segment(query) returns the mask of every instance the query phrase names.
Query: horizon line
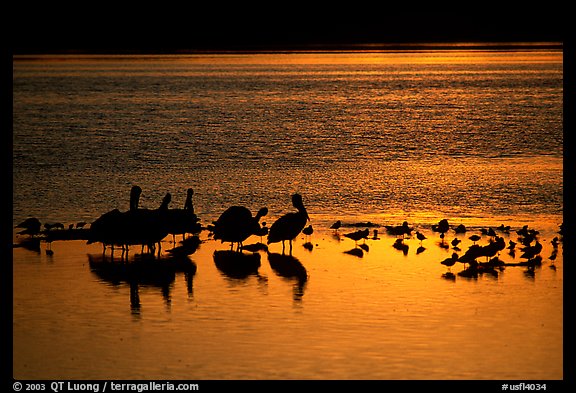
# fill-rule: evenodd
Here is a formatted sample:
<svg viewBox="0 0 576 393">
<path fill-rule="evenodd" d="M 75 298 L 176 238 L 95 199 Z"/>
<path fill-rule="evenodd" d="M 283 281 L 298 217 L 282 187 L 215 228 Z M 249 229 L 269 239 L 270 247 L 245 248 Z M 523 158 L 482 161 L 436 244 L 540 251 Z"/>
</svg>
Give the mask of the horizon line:
<svg viewBox="0 0 576 393">
<path fill-rule="evenodd" d="M 434 41 L 432 42 L 377 42 L 355 43 L 287 43 L 249 43 L 226 46 L 218 45 L 209 45 L 197 47 L 177 47 L 119 48 L 110 47 L 106 48 L 83 47 L 71 48 L 13 48 L 12 55 L 16 57 L 31 55 L 151 55 L 222 54 L 285 53 L 346 52 L 379 52 L 394 51 L 459 50 L 475 50 L 479 51 L 498 50 L 564 50 L 563 41 L 520 41 L 516 42 L 498 41 Z"/>
</svg>

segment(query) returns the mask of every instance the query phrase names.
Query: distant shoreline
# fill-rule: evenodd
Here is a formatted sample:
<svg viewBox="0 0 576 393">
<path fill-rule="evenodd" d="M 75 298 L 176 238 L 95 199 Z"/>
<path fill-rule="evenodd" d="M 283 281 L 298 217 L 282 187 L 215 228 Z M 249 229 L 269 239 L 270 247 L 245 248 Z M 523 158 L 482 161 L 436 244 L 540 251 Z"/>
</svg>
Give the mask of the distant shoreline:
<svg viewBox="0 0 576 393">
<path fill-rule="evenodd" d="M 312 44 L 260 45 L 241 45 L 225 47 L 171 48 L 74 48 L 67 49 L 59 48 L 15 48 L 12 53 L 14 58 L 25 58 L 30 60 L 32 56 L 55 55 L 188 55 L 231 54 L 255 54 L 262 53 L 266 54 L 301 53 L 325 53 L 360 52 L 368 53 L 389 52 L 413 52 L 434 50 L 439 51 L 460 51 L 464 50 L 477 51 L 529 51 L 544 50 L 563 51 L 563 42 L 449 42 L 389 43 L 322 44 L 324 43 Z"/>
</svg>

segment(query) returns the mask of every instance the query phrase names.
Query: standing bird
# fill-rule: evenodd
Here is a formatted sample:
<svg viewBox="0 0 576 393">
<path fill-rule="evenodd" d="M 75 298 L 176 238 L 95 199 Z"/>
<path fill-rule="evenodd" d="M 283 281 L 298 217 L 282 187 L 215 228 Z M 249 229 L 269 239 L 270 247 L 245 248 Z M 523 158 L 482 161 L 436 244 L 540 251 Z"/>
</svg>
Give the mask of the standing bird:
<svg viewBox="0 0 576 393">
<path fill-rule="evenodd" d="M 194 209 L 192 201 L 192 199 L 194 192 L 192 188 L 188 188 L 187 192 L 187 196 L 185 201 L 184 210 L 188 211 L 189 213 L 194 214 Z"/>
<path fill-rule="evenodd" d="M 313 231 L 313 226 L 310 224 L 302 230 L 302 233 L 307 236 L 307 237 L 309 241 L 309 237 L 313 234 L 314 230 Z"/>
<path fill-rule="evenodd" d="M 461 234 L 466 233 L 467 230 L 464 224 L 461 224 L 454 228 L 455 233 L 457 234 Z"/>
<path fill-rule="evenodd" d="M 336 232 L 340 228 L 342 224 L 341 220 L 338 220 L 330 226 L 330 229 L 334 229 Z"/>
<path fill-rule="evenodd" d="M 367 227 L 366 229 L 344 234 L 344 236 L 351 239 L 355 241 L 356 246 L 357 246 L 357 242 L 362 239 L 366 239 L 368 237 L 369 233 L 369 229 Z"/>
<path fill-rule="evenodd" d="M 445 233 L 450 229 L 449 224 L 447 219 L 441 219 L 437 225 L 432 225 L 432 230 L 436 232 L 440 232 L 440 236 L 441 240 L 440 246 L 443 248 L 448 248 L 448 247 L 445 243 L 444 239 L 445 237 Z"/>
<path fill-rule="evenodd" d="M 101 242 L 105 249 L 106 245 L 112 246 L 112 252 L 114 245 L 122 247 L 123 253 L 128 250 L 128 246 L 133 245 L 139 245 L 146 246 L 151 250 L 155 249 L 156 242 L 158 245 L 158 255 L 160 255 L 160 243 L 162 239 L 168 235 L 168 228 L 166 222 L 168 207 L 171 200 L 171 195 L 167 193 L 158 209 L 139 209 L 138 207 L 141 190 L 139 186 L 133 186 L 130 195 L 130 210 L 126 212 L 121 212 L 117 209 L 105 213 L 91 224 L 90 229 L 88 243 Z"/>
<path fill-rule="evenodd" d="M 421 232 L 417 231 L 416 234 L 417 239 L 419 240 L 421 245 L 422 245 L 422 241 L 428 238 L 423 234 Z"/>
<path fill-rule="evenodd" d="M 385 226 L 386 229 L 389 234 L 396 236 L 400 236 L 404 237 L 406 235 L 411 236 L 411 231 L 412 233 L 413 228 L 409 227 L 408 221 L 404 221 L 402 225 L 398 226 Z"/>
<path fill-rule="evenodd" d="M 130 196 L 130 211 L 134 211 L 138 209 L 139 201 L 142 191 L 141 187 L 137 186 L 133 186 L 131 189 Z"/>
<path fill-rule="evenodd" d="M 262 222 L 261 226 L 255 233 L 255 235 L 260 237 L 260 243 L 262 243 L 263 239 L 262 241 L 263 236 L 264 236 L 268 235 L 269 229 L 266 222 Z"/>
<path fill-rule="evenodd" d="M 437 225 L 432 225 L 432 230 L 436 232 L 445 233 L 450 229 L 449 227 L 449 223 L 447 219 L 441 219 Z"/>
<path fill-rule="evenodd" d="M 457 238 L 454 238 L 451 242 L 452 245 L 455 250 L 458 246 L 460 242 L 461 244 L 461 240 Z"/>
<path fill-rule="evenodd" d="M 451 257 L 445 259 L 440 263 L 448 267 L 448 270 L 457 262 L 459 257 L 457 253 L 453 253 Z"/>
<path fill-rule="evenodd" d="M 16 228 L 23 228 L 25 229 L 19 232 L 17 233 L 19 234 L 25 234 L 33 236 L 39 234 L 41 229 L 41 224 L 40 222 L 37 218 L 33 217 L 29 218 L 22 222 L 17 225 Z"/>
<path fill-rule="evenodd" d="M 175 236 L 178 235 L 182 235 L 182 240 L 184 240 L 187 233 L 195 234 L 200 232 L 201 228 L 198 217 L 194 214 L 194 210 L 192 202 L 193 191 L 190 187 L 187 192 L 187 195 L 183 209 L 169 209 L 166 217 L 169 234 L 172 235 L 174 244 L 176 243 Z"/>
<path fill-rule="evenodd" d="M 238 243 L 238 251 L 242 249 L 245 240 L 252 235 L 257 235 L 262 236 L 261 232 L 262 230 L 259 222 L 260 218 L 268 214 L 268 209 L 264 207 L 260 209 L 254 218 L 248 208 L 241 206 L 232 206 L 222 213 L 218 220 L 214 222 L 213 233 L 215 239 L 224 242 L 231 242 L 233 247 L 234 243 Z"/>
<path fill-rule="evenodd" d="M 309 220 L 308 214 L 302 200 L 302 196 L 299 194 L 294 194 L 292 197 L 292 205 L 299 211 L 288 213 L 282 216 L 271 225 L 268 236 L 268 244 L 274 243 L 282 241 L 283 253 L 285 249 L 285 241 L 288 240 L 290 247 L 290 255 L 292 252 L 292 242 L 304 228 Z"/>
</svg>

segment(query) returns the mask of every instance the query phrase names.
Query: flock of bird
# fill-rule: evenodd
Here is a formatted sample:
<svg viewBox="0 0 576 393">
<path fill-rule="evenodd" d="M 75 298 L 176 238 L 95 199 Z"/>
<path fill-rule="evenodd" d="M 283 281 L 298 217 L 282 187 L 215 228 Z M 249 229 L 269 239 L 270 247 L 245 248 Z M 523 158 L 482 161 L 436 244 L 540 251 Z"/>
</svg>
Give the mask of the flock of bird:
<svg viewBox="0 0 576 393">
<path fill-rule="evenodd" d="M 30 218 L 15 226 L 24 229 L 17 234 L 35 236 L 41 234 L 45 236 L 48 241 L 65 239 L 64 233 L 71 238 L 82 238 L 81 233 L 88 244 L 101 242 L 105 251 L 108 246 L 113 250 L 115 246 L 121 248 L 123 253 L 127 253 L 130 246 L 140 245 L 143 251 L 146 246 L 149 253 L 161 252 L 161 241 L 171 233 L 175 244 L 175 237 L 180 234 L 185 242 L 187 234 L 198 234 L 202 229 L 199 218 L 195 215 L 192 201 L 193 189 L 188 189 L 184 209 L 170 209 L 171 194 L 167 193 L 158 209 L 143 209 L 138 206 L 142 190 L 139 186 L 133 186 L 130 192 L 130 209 L 122 213 L 118 208 L 103 214 L 90 225 L 89 229 L 80 232 L 86 223 L 76 223 L 76 231 L 58 231 L 65 227 L 61 224 L 45 224 L 45 230 L 41 231 L 41 222 L 36 218 Z M 306 227 L 309 217 L 300 194 L 293 194 L 292 203 L 297 211 L 285 214 L 276 220 L 270 228 L 260 224 L 260 219 L 268 214 L 268 208 L 261 208 L 254 217 L 247 207 L 233 206 L 224 211 L 208 228 L 214 239 L 231 243 L 232 248 L 237 244 L 237 252 L 244 248 L 243 242 L 251 236 L 268 236 L 268 244 L 281 242 L 285 252 L 285 242 L 289 241 L 290 253 L 292 252 L 292 242 L 301 232 L 311 234 L 312 226 Z"/>
<path fill-rule="evenodd" d="M 456 234 L 464 234 L 468 229 L 462 224 L 452 228 L 446 218 L 431 226 L 432 232 L 438 232 L 440 240 L 439 247 L 449 249 L 451 245 L 454 252 L 451 256 L 439 262 L 449 270 L 442 276 L 448 279 L 455 279 L 455 275 L 450 270 L 458 261 L 466 267 L 457 274 L 464 277 L 476 277 L 480 274 L 488 273 L 495 276 L 507 266 L 522 266 L 527 267 L 526 274 L 532 276 L 536 267 L 542 264 L 543 259 L 540 254 L 543 248 L 539 240 L 539 231 L 530 228 L 526 225 L 515 231 L 518 236 L 518 243 L 510 239 L 507 244 L 505 239 L 497 233 L 510 235 L 511 227 L 503 224 L 496 228 L 480 228 L 481 235 L 473 234 L 467 238 L 474 243 L 460 256 L 462 239 L 455 237 L 448 243 L 445 238 L 450 229 Z M 404 221 L 402 225 L 394 226 L 385 225 L 386 232 L 390 235 L 397 237 L 392 246 L 407 255 L 410 246 L 405 243 L 406 238 L 413 238 L 413 233 L 420 244 L 415 254 L 419 254 L 427 249 L 421 244 L 428 238 L 422 233 L 409 226 L 408 222 Z M 363 257 L 363 250 L 368 251 L 369 247 L 364 242 L 369 238 L 370 230 L 366 228 L 345 234 L 344 237 L 354 240 L 355 248 L 345 252 L 359 257 Z M 550 268 L 556 270 L 554 262 L 557 256 L 559 243 L 563 240 L 557 236 L 551 240 L 553 251 L 549 258 L 551 262 Z M 526 260 L 518 263 L 506 262 L 499 258 L 505 248 L 511 257 L 515 258 L 518 244 L 518 248 L 521 252 L 519 257 Z M 340 220 L 333 224 L 330 228 L 337 232 L 343 225 Z M 488 244 L 480 245 L 475 243 L 481 240 L 483 236 L 489 236 Z M 366 227 L 378 227 L 378 225 L 368 222 L 359 224 Z M 378 229 L 373 229 L 373 239 L 378 240 Z M 563 225 L 561 225 L 558 234 L 562 235 Z M 358 244 L 363 239 L 364 243 Z"/>
<path fill-rule="evenodd" d="M 102 242 L 104 251 L 108 246 L 113 250 L 116 245 L 127 255 L 129 246 L 138 245 L 152 254 L 161 252 L 161 241 L 171 234 L 175 245 L 177 235 L 182 235 L 182 246 L 171 249 L 188 255 L 195 251 L 198 243 L 186 238 L 187 234 L 197 235 L 203 229 L 193 207 L 193 189 L 188 189 L 183 209 L 170 209 L 171 194 L 167 193 L 157 209 L 145 209 L 138 207 L 142 189 L 138 186 L 132 186 L 130 193 L 129 210 L 124 212 L 115 209 L 103 214 L 85 230 L 86 221 L 69 225 L 70 231 L 63 231 L 64 224 L 44 224 L 44 232 L 39 219 L 29 218 L 15 227 L 24 228 L 18 234 L 35 236 L 41 234 L 49 243 L 54 240 L 85 239 L 89 243 Z M 526 226 L 517 231 L 521 256 L 527 262 L 505 263 L 498 257 L 506 247 L 514 258 L 517 243 L 510 239 L 508 244 L 493 228 L 481 229 L 481 234 L 490 237 L 487 245 L 476 244 L 482 237 L 476 233 L 467 238 L 474 243 L 461 255 L 459 246 L 462 240 L 454 236 L 449 245 L 445 240 L 446 234 L 451 230 L 456 234 L 464 234 L 467 230 L 463 224 L 451 228 L 447 219 L 443 219 L 431 227 L 432 231 L 440 234 L 440 247 L 448 249 L 451 245 L 454 251 L 450 257 L 439 262 L 449 270 L 442 276 L 451 279 L 456 277 L 449 269 L 459 262 L 467 266 L 459 275 L 464 276 L 476 276 L 480 273 L 497 274 L 496 268 L 502 270 L 506 266 L 528 266 L 529 272 L 542 263 L 542 245 L 539 241 L 537 231 Z M 267 244 L 282 242 L 282 253 L 285 253 L 285 241 L 289 242 L 289 251 L 292 255 L 292 242 L 301 233 L 309 237 L 313 232 L 313 225 L 307 225 L 310 220 L 301 195 L 295 193 L 292 197 L 292 204 L 296 211 L 282 215 L 268 228 L 264 221 L 261 225 L 260 220 L 268 214 L 268 209 L 264 206 L 253 216 L 248 208 L 241 206 L 232 206 L 225 210 L 216 221 L 207 227 L 214 239 L 230 243 L 232 250 L 236 244 L 236 251 L 256 251 L 268 248 L 262 242 L 252 245 L 243 245 L 250 236 L 268 236 Z M 422 244 L 428 238 L 421 232 L 416 230 L 405 221 L 400 226 L 385 226 L 386 233 L 396 237 L 393 247 L 407 254 L 409 247 L 404 241 L 415 236 L 420 243 L 417 254 L 425 250 Z M 361 257 L 368 248 L 367 241 L 372 227 L 374 241 L 378 239 L 378 225 L 369 222 L 352 225 L 365 228 L 342 235 L 355 242 L 355 248 L 345 252 Z M 550 257 L 553 268 L 560 239 L 556 236 L 552 241 L 553 253 Z M 345 225 L 339 220 L 330 226 L 336 233 Z M 503 234 L 510 234 L 510 227 L 502 225 L 495 229 Z"/>
</svg>

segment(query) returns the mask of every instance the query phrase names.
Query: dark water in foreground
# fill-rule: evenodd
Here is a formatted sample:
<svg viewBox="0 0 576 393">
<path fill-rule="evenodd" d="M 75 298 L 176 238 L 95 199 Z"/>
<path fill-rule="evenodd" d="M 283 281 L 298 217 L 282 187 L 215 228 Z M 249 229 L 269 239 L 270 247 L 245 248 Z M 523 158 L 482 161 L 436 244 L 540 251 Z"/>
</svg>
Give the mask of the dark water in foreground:
<svg viewBox="0 0 576 393">
<path fill-rule="evenodd" d="M 259 272 L 239 278 L 217 267 L 213 254 L 228 247 L 207 239 L 191 258 L 197 273 L 179 271 L 157 280 L 129 284 L 114 270 L 101 270 L 101 247 L 77 242 L 54 242 L 52 256 L 19 248 L 14 249 L 14 366 L 16 378 L 359 379 L 562 379 L 562 251 L 552 265 L 550 242 L 562 220 L 562 52 L 434 51 L 424 52 L 125 57 L 56 57 L 14 60 L 13 223 L 34 215 L 44 222 L 90 222 L 111 208 L 127 209 L 130 185 L 141 185 L 143 207 L 157 207 L 166 191 L 173 193 L 173 208 L 183 204 L 187 187 L 194 187 L 196 212 L 206 225 L 232 204 L 269 208 L 268 223 L 290 209 L 290 193 L 301 192 L 315 228 L 311 253 L 296 242 L 292 264 L 302 265 L 308 278 L 287 275 L 273 263 L 279 245 L 271 246 L 272 257 L 262 252 Z M 520 267 L 510 267 L 496 277 L 443 279 L 446 268 L 439 263 L 453 251 L 440 248 L 430 225 L 445 217 L 453 224 L 463 223 L 473 229 L 506 223 L 516 229 L 526 224 L 541 230 L 544 264 L 533 274 Z M 405 218 L 428 236 L 424 252 L 416 254 L 420 242 L 410 238 L 407 256 L 392 247 L 393 236 L 369 241 L 370 251 L 360 258 L 343 253 L 355 246 L 349 239 L 336 240 L 327 226 L 337 219 L 399 225 Z M 472 243 L 461 234 L 463 251 Z M 510 263 L 521 261 L 507 254 L 501 257 Z M 513 231 L 505 240 L 517 240 Z"/>
</svg>

